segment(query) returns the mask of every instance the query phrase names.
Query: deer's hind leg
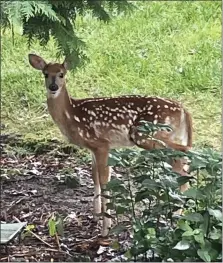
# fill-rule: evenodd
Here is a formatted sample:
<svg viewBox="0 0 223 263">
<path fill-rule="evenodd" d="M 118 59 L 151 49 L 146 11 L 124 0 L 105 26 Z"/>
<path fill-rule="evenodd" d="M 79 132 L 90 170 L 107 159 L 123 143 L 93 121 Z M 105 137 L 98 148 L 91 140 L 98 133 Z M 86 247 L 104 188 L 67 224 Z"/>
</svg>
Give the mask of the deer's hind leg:
<svg viewBox="0 0 223 263">
<path fill-rule="evenodd" d="M 160 131 L 156 132 L 152 138 L 149 138 L 148 135 L 145 134 L 139 131 L 137 126 L 132 126 L 130 132 L 130 139 L 133 141 L 135 145 L 141 148 L 148 150 L 165 148 L 166 147 L 166 143 L 165 142 L 170 140 L 171 136 L 172 135 L 168 132 L 164 131 Z"/>
<path fill-rule="evenodd" d="M 171 162 L 172 167 L 173 171 L 181 175 L 182 176 L 189 176 L 188 172 L 189 168 L 189 163 L 187 158 L 181 158 L 177 159 L 172 159 Z M 180 186 L 180 190 L 182 193 L 189 189 L 189 187 L 190 187 L 188 182 Z"/>
<path fill-rule="evenodd" d="M 158 131 L 153 137 L 154 139 L 158 139 L 160 141 L 156 141 L 152 139 L 148 138 L 148 136 L 139 131 L 137 127 L 135 126 L 131 129 L 130 133 L 130 137 L 133 142 L 139 147 L 146 149 L 146 150 L 159 149 L 164 148 L 169 146 L 167 145 L 176 145 L 176 148 L 180 146 L 179 145 L 174 143 L 174 132 Z M 181 158 L 179 159 L 175 159 L 171 160 L 172 169 L 173 171 L 178 173 L 182 176 L 188 176 L 187 169 L 188 171 L 188 160 L 185 158 Z M 182 192 L 186 191 L 189 187 L 189 183 L 187 183 L 181 186 L 180 187 L 180 191 Z M 170 147 L 174 149 L 175 149 L 175 147 Z M 184 147 L 183 145 L 182 148 Z"/>
</svg>

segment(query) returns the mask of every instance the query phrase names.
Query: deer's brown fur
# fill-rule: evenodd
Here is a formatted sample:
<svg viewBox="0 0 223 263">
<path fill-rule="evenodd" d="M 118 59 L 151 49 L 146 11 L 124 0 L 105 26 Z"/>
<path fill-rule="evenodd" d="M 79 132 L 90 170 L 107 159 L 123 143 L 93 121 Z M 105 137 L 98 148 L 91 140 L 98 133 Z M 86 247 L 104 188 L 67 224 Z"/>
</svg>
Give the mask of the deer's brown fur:
<svg viewBox="0 0 223 263">
<path fill-rule="evenodd" d="M 68 93 L 66 87 L 65 76 L 67 69 L 67 64 L 51 63 L 47 64 L 41 57 L 29 54 L 29 58 L 30 64 L 35 68 L 42 71 L 46 78 L 45 82 L 47 91 L 47 101 L 49 112 L 55 122 L 61 131 L 68 139 L 73 144 L 89 149 L 92 153 L 92 174 L 95 187 L 94 202 L 94 213 L 96 214 L 105 211 L 107 199 L 102 197 L 102 209 L 100 195 L 101 189 L 104 188 L 110 179 L 109 167 L 107 165 L 109 150 L 116 147 L 126 147 L 135 145 L 150 150 L 154 148 L 160 148 L 167 147 L 182 151 L 188 151 L 192 146 L 192 124 L 191 115 L 184 108 L 181 104 L 173 100 L 157 97 L 127 96 L 112 98 L 98 98 L 76 99 L 71 98 Z M 159 131 L 153 136 L 163 143 L 155 142 L 139 131 L 138 128 L 142 120 L 149 122 L 167 124 L 173 129 L 169 132 L 165 131 Z M 183 168 L 186 163 L 182 158 L 181 160 L 174 160 L 172 169 L 184 176 L 187 175 Z M 103 223 L 102 236 L 108 235 L 108 230 L 111 224 L 111 220 L 107 217 L 103 217 Z M 188 184 L 181 187 L 183 191 L 188 188 Z"/>
</svg>

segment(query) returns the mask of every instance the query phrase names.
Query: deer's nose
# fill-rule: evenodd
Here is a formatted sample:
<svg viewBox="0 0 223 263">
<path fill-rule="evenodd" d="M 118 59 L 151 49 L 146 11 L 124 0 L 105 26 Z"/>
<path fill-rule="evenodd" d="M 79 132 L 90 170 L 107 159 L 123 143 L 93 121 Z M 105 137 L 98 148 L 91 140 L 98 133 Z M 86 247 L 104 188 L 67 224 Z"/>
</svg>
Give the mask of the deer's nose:
<svg viewBox="0 0 223 263">
<path fill-rule="evenodd" d="M 55 91 L 58 90 L 58 85 L 54 84 L 51 84 L 49 87 L 50 92 L 51 91 Z"/>
</svg>

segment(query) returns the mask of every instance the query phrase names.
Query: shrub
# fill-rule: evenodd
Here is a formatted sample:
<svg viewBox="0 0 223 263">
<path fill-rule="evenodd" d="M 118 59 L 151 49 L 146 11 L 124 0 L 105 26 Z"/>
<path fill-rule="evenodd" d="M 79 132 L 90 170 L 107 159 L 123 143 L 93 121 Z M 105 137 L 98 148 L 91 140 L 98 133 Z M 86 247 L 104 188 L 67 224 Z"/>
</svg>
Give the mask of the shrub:
<svg viewBox="0 0 223 263">
<path fill-rule="evenodd" d="M 118 236 L 124 230 L 129 229 L 131 240 L 128 250 L 119 252 L 125 254 L 129 260 L 142 261 L 169 261 L 194 262 L 202 260 L 208 262 L 212 261 L 219 262 L 222 260 L 221 252 L 222 248 L 222 244 L 221 240 L 222 232 L 221 191 L 221 166 L 222 158 L 220 154 L 210 149 L 206 149 L 202 151 L 184 153 L 168 149 L 156 150 L 151 151 L 127 149 L 123 151 L 112 150 L 108 164 L 125 170 L 122 179 L 112 179 L 109 183 L 107 189 L 111 193 L 109 202 L 106 208 L 115 209 L 117 225 L 110 232 Z M 172 171 L 172 167 L 167 163 L 172 158 L 177 158 L 186 156 L 191 160 L 190 171 L 190 176 L 183 177 Z M 179 190 L 179 185 L 190 182 L 191 188 L 182 194 Z M 184 212 L 181 216 L 174 214 L 175 211 L 182 208 Z M 120 220 L 125 219 L 125 224 Z"/>
</svg>

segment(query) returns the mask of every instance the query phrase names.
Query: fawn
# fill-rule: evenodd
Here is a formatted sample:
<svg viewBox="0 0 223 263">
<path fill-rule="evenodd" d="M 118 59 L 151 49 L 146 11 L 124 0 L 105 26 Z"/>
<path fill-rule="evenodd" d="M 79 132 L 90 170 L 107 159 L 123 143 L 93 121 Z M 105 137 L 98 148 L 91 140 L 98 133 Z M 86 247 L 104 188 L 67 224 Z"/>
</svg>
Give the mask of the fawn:
<svg viewBox="0 0 223 263">
<path fill-rule="evenodd" d="M 66 88 L 66 83 L 65 76 L 69 66 L 65 60 L 62 64 L 56 63 L 46 63 L 44 59 L 39 56 L 33 54 L 29 54 L 29 61 L 32 67 L 42 72 L 45 78 L 45 82 L 47 93 L 47 103 L 49 112 L 53 120 L 59 128 L 62 134 L 72 143 L 78 146 L 86 148 L 92 152 L 92 175 L 94 183 L 94 199 L 93 203 L 95 220 L 99 219 L 97 215 L 106 211 L 106 204 L 108 201 L 104 196 L 100 197 L 101 189 L 105 188 L 110 179 L 109 167 L 107 165 L 109 150 L 116 147 L 124 147 L 137 146 L 149 150 L 156 148 L 168 147 L 176 150 L 187 151 L 192 147 L 192 121 L 191 116 L 187 110 L 178 102 L 168 99 L 157 97 L 129 96 L 100 98 L 74 99 L 70 97 Z M 142 120 L 155 123 L 160 123 L 169 125 L 172 129 L 171 131 L 158 131 L 154 134 L 154 138 L 163 142 L 165 146 L 156 141 L 150 139 L 145 134 L 138 131 L 138 128 Z M 188 175 L 184 168 L 187 163 L 185 158 L 172 160 L 173 171 L 177 172 L 184 176 Z M 111 225 L 111 219 L 103 215 L 102 236 L 107 236 Z M 187 190 L 189 186 L 188 183 L 180 187 L 181 192 Z M 111 213 L 108 209 L 107 214 Z"/>
</svg>

